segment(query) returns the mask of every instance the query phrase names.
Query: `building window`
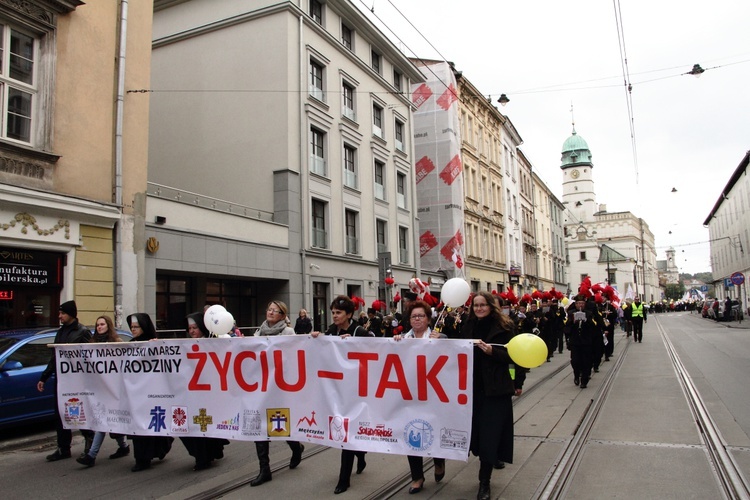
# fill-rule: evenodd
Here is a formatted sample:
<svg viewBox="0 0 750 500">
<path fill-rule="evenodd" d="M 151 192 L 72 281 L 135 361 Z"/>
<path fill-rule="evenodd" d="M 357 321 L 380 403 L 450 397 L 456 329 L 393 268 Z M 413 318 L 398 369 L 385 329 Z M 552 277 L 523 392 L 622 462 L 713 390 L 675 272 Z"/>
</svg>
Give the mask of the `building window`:
<svg viewBox="0 0 750 500">
<path fill-rule="evenodd" d="M 315 61 L 311 60 L 310 63 L 310 78 L 309 91 L 310 95 L 321 102 L 325 102 L 324 83 L 324 66 Z"/>
<path fill-rule="evenodd" d="M 355 91 L 354 87 L 347 83 L 343 83 L 342 87 L 343 109 L 343 116 L 353 121 L 356 121 L 355 104 Z"/>
<path fill-rule="evenodd" d="M 400 151 L 405 152 L 404 136 L 404 125 L 401 121 L 397 120 L 395 122 L 395 130 L 394 132 L 396 149 Z"/>
<path fill-rule="evenodd" d="M 399 262 L 403 264 L 408 264 L 409 260 L 408 243 L 408 228 L 404 227 L 399 227 Z"/>
<path fill-rule="evenodd" d="M 7 25 L 0 24 L 0 104 L 3 110 L 2 137 L 28 143 L 32 143 L 32 105 L 37 93 L 36 83 L 34 77 L 35 72 L 36 40 L 32 37 L 19 31 Z"/>
<path fill-rule="evenodd" d="M 325 331 L 328 325 L 327 321 L 328 313 L 328 307 L 330 302 L 329 297 L 329 284 L 324 282 L 313 282 L 312 286 L 313 292 L 313 312 L 312 312 L 314 327 L 320 331 Z"/>
<path fill-rule="evenodd" d="M 403 77 L 401 73 L 396 69 L 394 67 L 393 74 L 393 84 L 395 89 L 400 92 L 402 91 L 402 83 Z"/>
<path fill-rule="evenodd" d="M 318 0 L 310 0 L 310 6 L 309 4 L 310 10 L 309 15 L 314 21 L 320 25 L 322 25 L 322 18 L 323 12 L 322 3 Z"/>
<path fill-rule="evenodd" d="M 312 199 L 312 246 L 319 248 L 328 248 L 328 241 L 326 227 L 326 217 L 327 203 L 320 200 Z"/>
<path fill-rule="evenodd" d="M 346 210 L 345 213 L 346 237 L 346 253 L 353 254 L 358 254 L 358 225 L 357 223 L 358 213 L 351 210 Z"/>
<path fill-rule="evenodd" d="M 371 52 L 371 66 L 372 68 L 376 73 L 381 74 L 381 58 L 380 54 L 379 54 L 373 50 Z"/>
<path fill-rule="evenodd" d="M 374 167 L 375 194 L 376 199 L 385 200 L 385 184 L 384 180 L 385 170 L 385 165 L 382 161 L 375 160 Z"/>
<path fill-rule="evenodd" d="M 344 184 L 348 187 L 355 189 L 358 187 L 357 179 L 356 158 L 356 148 L 345 144 L 344 149 Z"/>
<path fill-rule="evenodd" d="M 586 255 L 586 251 L 580 251 L 579 254 L 579 260 L 587 260 Z"/>
<path fill-rule="evenodd" d="M 377 251 L 379 253 L 383 253 L 388 251 L 387 232 L 387 222 L 383 220 L 378 219 L 376 222 L 376 229 Z"/>
<path fill-rule="evenodd" d="M 184 329 L 185 316 L 194 310 L 193 298 L 193 279 L 187 277 L 164 275 L 157 275 L 156 280 L 156 327 L 158 330 L 177 329 Z"/>
<path fill-rule="evenodd" d="M 376 104 L 373 104 L 373 135 L 378 136 L 376 137 L 384 138 L 382 126 L 383 120 L 383 108 Z"/>
<path fill-rule="evenodd" d="M 342 23 L 342 43 L 345 47 L 351 51 L 353 50 L 353 46 L 354 34 L 353 30 L 347 26 Z"/>
<path fill-rule="evenodd" d="M 400 208 L 405 209 L 407 208 L 406 197 L 406 175 L 399 173 L 397 175 L 397 206 Z"/>
<path fill-rule="evenodd" d="M 311 128 L 310 133 L 310 143 L 311 147 L 310 156 L 310 171 L 315 174 L 323 176 L 327 176 L 327 165 L 325 151 L 325 133 L 315 128 Z"/>
</svg>

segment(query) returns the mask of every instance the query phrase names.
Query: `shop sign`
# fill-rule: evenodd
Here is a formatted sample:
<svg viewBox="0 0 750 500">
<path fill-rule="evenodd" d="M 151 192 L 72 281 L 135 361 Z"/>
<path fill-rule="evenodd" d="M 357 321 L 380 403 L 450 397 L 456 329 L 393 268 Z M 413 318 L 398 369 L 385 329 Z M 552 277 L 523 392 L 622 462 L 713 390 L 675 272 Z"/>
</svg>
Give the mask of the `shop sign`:
<svg viewBox="0 0 750 500">
<path fill-rule="evenodd" d="M 50 252 L 37 251 L 15 248 L 0 248 L 0 285 L 6 287 L 10 285 L 27 286 L 63 286 L 64 255 Z"/>
</svg>

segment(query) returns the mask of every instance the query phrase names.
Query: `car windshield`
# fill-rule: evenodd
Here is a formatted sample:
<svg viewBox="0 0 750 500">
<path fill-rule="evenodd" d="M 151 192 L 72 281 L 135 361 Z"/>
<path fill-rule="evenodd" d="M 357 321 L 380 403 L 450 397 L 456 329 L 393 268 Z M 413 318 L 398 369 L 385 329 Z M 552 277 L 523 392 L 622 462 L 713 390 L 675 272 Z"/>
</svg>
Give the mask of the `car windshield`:
<svg viewBox="0 0 750 500">
<path fill-rule="evenodd" d="M 0 338 L 0 355 L 1 355 L 8 350 L 9 348 L 21 340 L 17 338 Z"/>
</svg>

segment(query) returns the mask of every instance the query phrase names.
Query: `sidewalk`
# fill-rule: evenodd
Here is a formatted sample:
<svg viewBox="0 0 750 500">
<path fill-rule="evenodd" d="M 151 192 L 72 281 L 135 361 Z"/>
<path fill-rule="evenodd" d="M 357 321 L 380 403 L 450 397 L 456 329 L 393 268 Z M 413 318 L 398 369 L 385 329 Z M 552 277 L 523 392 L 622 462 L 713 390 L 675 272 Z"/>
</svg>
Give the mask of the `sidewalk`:
<svg viewBox="0 0 750 500">
<path fill-rule="evenodd" d="M 727 322 L 721 321 L 717 322 L 712 319 L 708 318 L 703 318 L 698 312 L 694 312 L 687 316 L 693 317 L 697 319 L 715 324 L 722 326 L 726 328 L 743 329 L 750 330 L 750 318 L 746 317 L 740 322 L 735 321 Z M 669 315 L 673 313 L 661 313 L 657 316 L 662 317 Z M 649 315 L 650 317 L 654 315 Z"/>
</svg>

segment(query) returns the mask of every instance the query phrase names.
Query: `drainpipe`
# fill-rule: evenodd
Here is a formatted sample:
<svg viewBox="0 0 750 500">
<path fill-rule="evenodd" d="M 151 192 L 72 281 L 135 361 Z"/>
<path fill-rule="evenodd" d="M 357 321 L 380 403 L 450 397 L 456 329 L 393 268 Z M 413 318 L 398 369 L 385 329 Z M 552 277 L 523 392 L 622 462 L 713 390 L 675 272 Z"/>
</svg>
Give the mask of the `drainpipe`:
<svg viewBox="0 0 750 500">
<path fill-rule="evenodd" d="M 117 67 L 117 88 L 115 116 L 115 147 L 114 168 L 115 172 L 114 187 L 114 201 L 120 212 L 120 220 L 116 223 L 114 231 L 115 240 L 114 265 L 113 274 L 115 281 L 115 311 L 114 309 L 116 327 L 122 326 L 123 314 L 122 308 L 123 298 L 123 267 L 122 263 L 123 255 L 123 240 L 122 236 L 123 226 L 123 184 L 122 180 L 123 168 L 123 126 L 125 83 L 125 74 L 128 0 L 121 0 L 120 5 L 118 62 Z"/>
<path fill-rule="evenodd" d="M 309 230 L 308 225 L 309 221 L 305 217 L 307 212 L 306 207 L 306 178 L 306 173 L 303 171 L 309 160 L 305 160 L 306 157 L 307 133 L 304 107 L 306 99 L 306 74 L 305 53 L 303 37 L 304 19 L 302 13 L 299 17 L 299 84 L 302 91 L 298 93 L 299 97 L 299 105 L 300 135 L 299 139 L 300 169 L 299 181 L 300 183 L 300 237 L 302 292 L 302 306 L 307 310 L 313 312 L 313 320 L 315 316 L 312 301 L 308 304 L 306 302 L 309 298 L 306 250 L 306 236 Z M 317 324 L 315 328 L 320 328 Z"/>
</svg>

